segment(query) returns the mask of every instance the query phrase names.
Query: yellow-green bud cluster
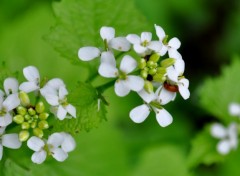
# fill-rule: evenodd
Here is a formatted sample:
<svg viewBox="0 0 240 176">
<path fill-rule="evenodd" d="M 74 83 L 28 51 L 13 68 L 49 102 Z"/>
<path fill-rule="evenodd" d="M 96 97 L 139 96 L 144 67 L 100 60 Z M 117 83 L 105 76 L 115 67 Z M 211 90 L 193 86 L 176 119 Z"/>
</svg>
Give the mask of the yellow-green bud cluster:
<svg viewBox="0 0 240 176">
<path fill-rule="evenodd" d="M 17 109 L 17 114 L 13 117 L 13 121 L 21 126 L 21 130 L 22 129 L 19 134 L 19 140 L 21 141 L 25 141 L 29 138 L 31 133 L 36 136 L 42 138 L 44 134 L 43 130 L 48 129 L 49 127 L 49 123 L 48 125 L 47 119 L 49 115 L 46 111 L 45 113 L 45 107 L 43 103 L 44 102 L 38 102 L 35 107 L 31 106 L 31 107 L 18 106 Z"/>
</svg>

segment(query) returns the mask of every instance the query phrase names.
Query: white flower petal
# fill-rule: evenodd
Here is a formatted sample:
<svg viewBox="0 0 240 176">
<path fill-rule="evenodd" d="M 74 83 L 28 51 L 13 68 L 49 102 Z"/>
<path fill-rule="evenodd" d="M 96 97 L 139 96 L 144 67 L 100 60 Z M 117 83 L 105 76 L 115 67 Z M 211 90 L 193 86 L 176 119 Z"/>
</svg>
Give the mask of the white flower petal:
<svg viewBox="0 0 240 176">
<path fill-rule="evenodd" d="M 108 51 L 106 52 L 102 52 L 101 57 L 101 63 L 108 63 L 113 66 L 116 67 L 116 61 L 114 56 L 112 52 Z"/>
<path fill-rule="evenodd" d="M 169 40 L 171 41 L 168 42 L 168 46 L 170 46 L 172 48 L 176 49 L 180 48 L 181 43 L 178 38 L 175 37 Z"/>
<path fill-rule="evenodd" d="M 58 108 L 57 112 L 57 116 L 59 120 L 63 120 L 66 116 L 67 115 L 67 111 L 64 107 L 63 109 L 63 106 L 60 105 Z"/>
<path fill-rule="evenodd" d="M 138 35 L 134 34 L 130 34 L 128 35 L 127 35 L 126 39 L 131 43 L 135 45 L 136 44 L 140 44 L 141 43 L 141 39 Z"/>
<path fill-rule="evenodd" d="M 135 91 L 139 91 L 143 89 L 144 84 L 144 80 L 139 76 L 129 75 L 126 80 L 123 80 L 124 84 L 131 90 Z"/>
<path fill-rule="evenodd" d="M 48 94 L 44 96 L 46 100 L 50 105 L 55 106 L 59 105 L 59 97 L 55 95 L 49 94 Z"/>
<path fill-rule="evenodd" d="M 230 115 L 235 116 L 240 116 L 240 104 L 236 103 L 230 103 L 229 107 L 229 111 Z"/>
<path fill-rule="evenodd" d="M 178 76 L 179 76 L 177 71 L 172 67 L 168 67 L 167 70 L 167 75 L 168 79 L 176 83 L 178 82 Z"/>
<path fill-rule="evenodd" d="M 5 132 L 5 128 L 7 127 L 2 127 L 0 124 L 0 136 Z M 1 117 L 0 116 L 0 118 L 1 118 Z"/>
<path fill-rule="evenodd" d="M 156 34 L 161 41 L 165 38 L 166 35 L 162 27 L 159 26 L 155 24 L 154 27 L 155 25 Z"/>
<path fill-rule="evenodd" d="M 116 94 L 121 97 L 126 96 L 128 93 L 129 95 L 130 89 L 127 87 L 126 86 L 123 82 L 122 80 L 117 80 L 115 83 L 114 87 L 115 91 Z"/>
<path fill-rule="evenodd" d="M 19 89 L 27 93 L 34 91 L 39 89 L 39 86 L 34 82 L 23 82 L 19 87 Z"/>
<path fill-rule="evenodd" d="M 4 134 L 2 137 L 2 145 L 8 148 L 15 149 L 16 149 L 20 148 L 22 143 L 20 142 L 18 138 L 18 134 Z"/>
<path fill-rule="evenodd" d="M 27 145 L 31 150 L 32 150 L 36 152 L 41 150 L 41 148 L 43 148 L 45 144 L 43 140 L 35 136 L 32 136 L 29 140 L 28 138 Z"/>
<path fill-rule="evenodd" d="M 142 46 L 139 44 L 134 44 L 133 47 L 136 52 L 137 53 L 141 55 L 145 54 L 146 51 L 147 53 L 147 48 Z"/>
<path fill-rule="evenodd" d="M 115 37 L 117 38 L 112 38 L 114 39 L 110 40 L 108 46 L 109 44 L 109 47 L 119 51 L 123 51 L 125 52 L 129 50 L 131 46 L 127 39 L 124 37 Z"/>
<path fill-rule="evenodd" d="M 182 57 L 180 53 L 175 49 L 170 48 L 169 50 L 168 48 L 168 52 L 169 58 L 180 59 L 182 59 Z"/>
<path fill-rule="evenodd" d="M 224 140 L 220 141 L 217 145 L 217 150 L 220 154 L 225 155 L 229 153 L 231 148 L 230 145 L 229 141 L 227 140 Z"/>
<path fill-rule="evenodd" d="M 8 113 L 7 112 L 4 116 L 0 116 L 0 125 L 1 127 L 5 127 L 12 123 L 12 116 Z"/>
<path fill-rule="evenodd" d="M 141 42 L 145 42 L 149 43 L 151 41 L 152 37 L 152 33 L 150 32 L 142 32 L 141 35 Z"/>
<path fill-rule="evenodd" d="M 154 108 L 154 110 L 156 114 L 156 118 L 158 122 L 161 127 L 165 127 L 171 124 L 173 120 L 173 119 L 170 113 L 164 109 L 160 109 Z"/>
<path fill-rule="evenodd" d="M 130 113 L 130 117 L 132 120 L 133 121 L 136 123 L 141 123 L 147 118 L 150 113 L 150 111 L 149 107 L 145 104 L 138 106 L 131 110 Z"/>
<path fill-rule="evenodd" d="M 62 150 L 64 149 L 59 148 L 55 148 L 51 151 L 52 153 L 53 159 L 54 157 L 57 161 L 61 162 L 65 160 L 68 156 L 68 154 L 64 151 Z"/>
<path fill-rule="evenodd" d="M 149 93 L 143 88 L 141 91 L 137 92 L 140 97 L 147 103 L 149 103 L 157 98 L 154 92 Z"/>
<path fill-rule="evenodd" d="M 62 144 L 64 140 L 64 136 L 60 133 L 53 133 L 53 134 L 49 136 L 47 143 L 47 144 L 52 145 L 56 148 L 57 147 L 58 147 Z"/>
<path fill-rule="evenodd" d="M 162 45 L 162 47 L 159 53 L 161 55 L 159 56 L 164 56 L 167 52 L 168 51 L 168 47 L 164 45 Z"/>
<path fill-rule="evenodd" d="M 61 146 L 61 147 L 65 152 L 69 152 L 73 151 L 76 147 L 76 143 L 74 139 L 70 134 L 64 132 L 62 133 L 64 136 L 64 140 Z"/>
<path fill-rule="evenodd" d="M 157 100 L 159 101 L 161 105 L 165 105 L 165 104 L 169 103 L 169 102 L 174 100 L 176 96 L 176 92 L 172 92 L 167 90 L 162 86 L 160 86 L 156 91 Z"/>
<path fill-rule="evenodd" d="M 185 100 L 189 98 L 190 96 L 190 92 L 187 86 L 185 86 L 189 84 L 187 84 L 185 85 L 184 83 L 179 81 L 178 86 L 179 92 L 181 95 Z"/>
<path fill-rule="evenodd" d="M 32 162 L 38 164 L 40 164 L 44 162 L 47 156 L 47 154 L 45 150 L 42 150 L 38 152 L 34 152 L 31 158 Z"/>
<path fill-rule="evenodd" d="M 20 99 L 18 98 L 18 94 L 14 93 L 16 94 L 12 94 L 10 95 L 4 100 L 3 105 L 3 106 L 7 111 L 8 112 L 12 110 L 17 107 L 20 103 Z"/>
<path fill-rule="evenodd" d="M 115 29 L 111 27 L 108 27 L 104 26 L 100 29 L 100 33 L 101 37 L 103 40 L 106 39 L 108 43 L 111 39 L 113 39 L 115 35 Z"/>
<path fill-rule="evenodd" d="M 238 137 L 237 124 L 233 122 L 233 123 L 230 124 L 228 128 L 229 140 L 229 141 L 231 148 L 232 148 L 236 149 L 238 145 Z"/>
<path fill-rule="evenodd" d="M 37 68 L 33 66 L 27 66 L 29 67 L 25 67 L 23 70 L 23 73 L 26 79 L 29 81 L 39 82 L 40 78 L 39 72 Z"/>
<path fill-rule="evenodd" d="M 54 78 L 52 79 L 47 82 L 47 86 L 49 86 L 53 88 L 54 89 L 58 89 L 63 86 L 65 86 L 65 85 L 62 79 L 58 78 Z"/>
<path fill-rule="evenodd" d="M 65 108 L 69 114 L 75 118 L 76 118 L 76 109 L 73 105 L 69 104 L 65 107 Z"/>
<path fill-rule="evenodd" d="M 87 46 L 89 47 L 83 47 L 78 50 L 78 56 L 80 60 L 85 61 L 89 61 L 94 59 L 95 58 L 99 57 L 101 53 L 99 49 L 95 47 Z"/>
<path fill-rule="evenodd" d="M 125 55 L 122 60 L 120 64 L 120 70 L 127 74 L 131 72 L 137 67 L 137 63 L 135 59 L 128 55 Z"/>
<path fill-rule="evenodd" d="M 47 84 L 48 85 L 46 85 L 42 88 L 40 90 L 41 95 L 45 97 L 49 95 L 53 95 L 57 97 L 58 97 L 58 93 L 57 89 L 54 88 Z"/>
<path fill-rule="evenodd" d="M 68 95 L 68 92 L 65 86 L 63 86 L 59 88 L 59 99 L 62 100 Z"/>
<path fill-rule="evenodd" d="M 4 89 L 7 95 L 9 95 L 11 93 L 17 93 L 18 91 L 18 83 L 17 79 L 13 78 L 8 78 L 4 80 Z"/>
<path fill-rule="evenodd" d="M 158 41 L 151 41 L 147 47 L 152 50 L 156 52 L 160 52 L 162 48 L 162 43 Z"/>
<path fill-rule="evenodd" d="M 0 161 L 1 161 L 3 153 L 3 147 L 0 142 Z"/>
<path fill-rule="evenodd" d="M 226 129 L 222 124 L 218 123 L 214 123 L 211 127 L 210 132 L 212 136 L 216 138 L 221 139 L 225 138 L 227 135 L 227 131 Z"/>
<path fill-rule="evenodd" d="M 114 78 L 118 76 L 118 69 L 114 66 L 108 63 L 101 63 L 98 70 L 99 74 L 104 77 L 109 78 Z"/>
<path fill-rule="evenodd" d="M 178 73 L 178 75 L 183 75 L 185 68 L 185 62 L 181 59 L 175 59 L 174 67 L 175 69 Z"/>
</svg>

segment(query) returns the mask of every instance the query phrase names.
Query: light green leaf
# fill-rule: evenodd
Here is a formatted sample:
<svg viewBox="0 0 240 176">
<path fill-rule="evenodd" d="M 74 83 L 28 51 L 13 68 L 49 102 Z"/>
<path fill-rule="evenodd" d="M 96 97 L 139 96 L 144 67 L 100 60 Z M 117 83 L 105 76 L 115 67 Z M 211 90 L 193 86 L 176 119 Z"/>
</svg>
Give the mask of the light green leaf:
<svg viewBox="0 0 240 176">
<path fill-rule="evenodd" d="M 82 130 L 84 130 L 88 131 L 93 128 L 98 126 L 103 120 L 106 120 L 106 111 L 105 106 L 101 100 L 100 105 L 100 109 L 98 106 L 99 97 L 98 96 L 97 90 L 89 84 L 85 83 L 79 83 L 77 87 L 69 94 L 68 99 L 69 103 L 70 103 L 76 107 L 77 113 L 77 118 L 66 119 L 62 121 L 58 121 L 54 124 L 54 128 L 53 131 L 67 131 L 73 133 L 77 133 Z"/>
<path fill-rule="evenodd" d="M 240 87 L 239 72 L 240 64 L 240 60 L 239 58 L 235 58 L 231 64 L 231 65 L 224 68 L 220 77 L 216 78 L 210 78 L 205 81 L 201 87 L 199 91 L 199 102 L 202 107 L 211 114 L 213 115 L 220 120 L 225 123 L 229 123 L 232 119 L 232 118 L 229 113 L 228 110 L 229 103 L 234 102 L 239 102 L 240 104 L 240 93 L 239 89 Z"/>
<path fill-rule="evenodd" d="M 224 160 L 224 156 L 219 154 L 216 149 L 217 143 L 218 140 L 214 138 L 210 135 L 210 126 L 207 126 L 204 130 L 197 135 L 192 141 L 191 151 L 190 151 L 188 159 L 188 164 L 190 168 L 192 168 L 196 167 L 200 164 L 210 165 L 214 163 L 223 161 Z"/>
<path fill-rule="evenodd" d="M 132 33 L 139 33 L 144 30 L 148 30 L 152 28 L 152 26 L 149 26 L 144 18 L 135 7 L 133 0 L 120 0 L 116 2 L 115 0 L 91 0 L 93 1 L 85 0 L 63 0 L 60 2 L 56 2 L 53 4 L 53 8 L 56 15 L 57 24 L 52 28 L 50 32 L 46 37 L 47 41 L 49 41 L 58 52 L 64 57 L 68 59 L 75 64 L 80 63 L 77 54 L 79 48 L 85 46 L 103 46 L 100 36 L 99 31 L 102 26 L 113 26 L 116 30 L 116 36 L 125 35 Z"/>
<path fill-rule="evenodd" d="M 16 174 L 20 176 L 20 175 L 25 176 L 29 176 L 31 175 L 30 172 L 29 168 L 24 167 L 26 166 L 21 166 L 13 161 L 14 160 L 8 159 L 7 158 L 4 164 L 4 168 L 2 168 L 4 172 L 3 171 L 4 176 L 16 176 Z M 18 162 L 20 161 L 19 159 Z"/>
</svg>

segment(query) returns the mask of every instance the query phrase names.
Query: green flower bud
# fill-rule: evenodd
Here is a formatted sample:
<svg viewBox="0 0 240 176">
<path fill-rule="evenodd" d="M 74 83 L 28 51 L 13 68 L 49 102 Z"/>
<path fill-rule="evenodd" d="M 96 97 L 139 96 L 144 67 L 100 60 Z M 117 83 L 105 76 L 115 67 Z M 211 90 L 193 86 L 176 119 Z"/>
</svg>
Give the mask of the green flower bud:
<svg viewBox="0 0 240 176">
<path fill-rule="evenodd" d="M 30 100 L 28 94 L 22 91 L 20 91 L 19 94 L 19 98 L 22 105 L 26 107 L 30 105 Z"/>
<path fill-rule="evenodd" d="M 17 109 L 17 113 L 23 116 L 26 115 L 27 111 L 27 109 L 26 108 L 22 106 L 18 106 Z"/>
<path fill-rule="evenodd" d="M 166 68 L 164 67 L 157 67 L 157 73 L 160 74 L 165 74 L 166 72 Z"/>
<path fill-rule="evenodd" d="M 146 60 L 142 58 L 139 62 L 139 68 L 142 69 L 146 67 Z"/>
<path fill-rule="evenodd" d="M 48 129 L 49 127 L 48 122 L 44 120 L 42 120 L 38 123 L 38 127 L 41 129 Z"/>
<path fill-rule="evenodd" d="M 165 74 L 157 74 L 159 73 L 155 74 L 153 77 L 153 80 L 156 82 L 161 82 L 161 83 L 165 81 L 166 80 L 166 76 L 163 75 Z"/>
<path fill-rule="evenodd" d="M 45 112 L 40 114 L 39 113 L 39 118 L 42 120 L 46 120 L 48 118 L 49 114 Z"/>
<path fill-rule="evenodd" d="M 168 58 L 162 61 L 161 62 L 161 66 L 166 68 L 173 65 L 175 63 L 175 59 L 173 58 Z"/>
<path fill-rule="evenodd" d="M 146 66 L 143 70 L 147 71 L 148 73 L 149 69 L 148 66 L 147 68 Z"/>
<path fill-rule="evenodd" d="M 150 60 L 156 63 L 157 62 L 159 61 L 160 57 L 161 56 L 157 53 L 155 53 L 151 55 L 149 59 Z"/>
<path fill-rule="evenodd" d="M 29 137 L 30 135 L 28 131 L 26 130 L 22 130 L 21 132 L 20 130 L 19 136 L 18 136 L 20 141 L 22 142 L 26 141 Z"/>
<path fill-rule="evenodd" d="M 21 124 L 21 128 L 24 129 L 29 129 L 30 128 L 30 124 L 28 122 L 24 122 Z"/>
<path fill-rule="evenodd" d="M 145 70 L 141 70 L 140 74 L 142 78 L 146 79 L 148 75 L 148 72 Z"/>
<path fill-rule="evenodd" d="M 147 62 L 147 66 L 150 68 L 152 68 L 154 64 L 154 62 L 150 60 Z"/>
<path fill-rule="evenodd" d="M 33 116 L 37 113 L 36 112 L 33 108 L 29 108 L 28 111 L 29 115 Z"/>
<path fill-rule="evenodd" d="M 155 75 L 157 71 L 155 68 L 153 68 L 149 70 L 149 74 L 151 75 Z"/>
<path fill-rule="evenodd" d="M 38 102 L 36 105 L 35 109 L 38 114 L 39 112 L 39 114 L 44 112 L 45 108 L 44 103 L 42 102 Z"/>
<path fill-rule="evenodd" d="M 34 128 L 33 130 L 33 134 L 38 137 L 41 138 L 42 138 L 44 134 L 42 130 L 39 128 Z"/>
<path fill-rule="evenodd" d="M 28 119 L 28 123 L 31 124 L 34 120 L 32 117 L 29 121 Z"/>
<path fill-rule="evenodd" d="M 31 118 L 32 117 L 28 114 L 27 114 L 24 116 L 25 120 L 30 120 Z"/>
<path fill-rule="evenodd" d="M 36 120 L 35 122 L 34 120 L 31 124 L 31 128 L 36 128 L 37 124 Z"/>
<path fill-rule="evenodd" d="M 153 92 L 153 86 L 151 82 L 149 81 L 145 81 L 144 87 L 147 92 L 149 93 Z"/>
<path fill-rule="evenodd" d="M 24 122 L 24 117 L 21 115 L 17 115 L 13 117 L 13 121 L 18 124 L 20 124 Z"/>
<path fill-rule="evenodd" d="M 39 118 L 38 115 L 36 115 L 32 116 L 33 119 L 37 120 Z"/>
</svg>

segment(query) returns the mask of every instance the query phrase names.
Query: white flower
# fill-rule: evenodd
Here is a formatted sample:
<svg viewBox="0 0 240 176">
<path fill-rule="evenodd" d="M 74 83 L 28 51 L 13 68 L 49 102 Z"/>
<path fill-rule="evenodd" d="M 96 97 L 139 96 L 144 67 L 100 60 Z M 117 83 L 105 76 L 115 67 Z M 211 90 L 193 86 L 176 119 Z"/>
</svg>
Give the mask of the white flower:
<svg viewBox="0 0 240 176">
<path fill-rule="evenodd" d="M 68 153 L 72 151 L 76 148 L 76 143 L 74 139 L 69 133 L 64 132 L 60 133 L 63 135 L 64 139 L 61 145 L 61 147 L 64 151 Z"/>
<path fill-rule="evenodd" d="M 4 80 L 4 88 L 6 95 L 8 95 L 18 93 L 18 82 L 16 78 L 8 78 Z"/>
<path fill-rule="evenodd" d="M 5 99 L 4 100 L 4 96 L 3 92 L 2 91 L 1 90 L 0 97 L 0 126 L 4 127 L 8 125 L 12 122 L 12 118 L 11 111 L 17 107 L 20 103 L 20 101 L 18 97 L 18 94 L 14 93 L 16 94 L 11 94 Z"/>
<path fill-rule="evenodd" d="M 111 27 L 109 27 L 103 26 L 100 30 L 100 34 L 102 39 L 103 39 L 105 45 L 105 49 L 108 50 L 114 49 L 120 51 L 128 51 L 130 48 L 130 44 L 125 37 L 115 37 L 115 29 Z M 87 47 L 83 47 L 79 49 L 78 54 L 79 59 L 83 60 L 84 61 L 89 61 L 101 55 L 101 51 L 96 47 L 88 46 Z"/>
<path fill-rule="evenodd" d="M 3 146 L 9 148 L 13 149 L 17 149 L 20 148 L 22 143 L 20 142 L 18 138 L 18 134 L 4 134 L 5 128 L 6 127 L 0 127 L 0 160 L 2 159 L 3 151 Z"/>
<path fill-rule="evenodd" d="M 65 135 L 61 133 L 52 133 L 54 134 L 50 135 L 47 141 L 43 140 L 42 139 L 35 136 L 33 136 L 27 141 L 27 145 L 31 150 L 35 151 L 32 156 L 31 159 L 34 163 L 39 164 L 43 163 L 48 155 L 50 155 L 57 160 L 57 161 L 62 162 L 68 157 L 68 151 L 65 151 L 61 145 L 63 145 L 64 140 L 65 142 L 65 149 L 72 149 L 72 146 L 75 146 L 75 142 L 74 145 L 72 140 L 68 140 L 67 142 L 69 142 L 70 143 L 66 144 L 66 139 Z"/>
<path fill-rule="evenodd" d="M 126 37 L 129 42 L 133 44 L 133 47 L 136 52 L 137 53 L 143 57 L 152 53 L 152 51 L 159 52 L 161 50 L 162 46 L 161 42 L 157 41 L 151 41 L 152 39 L 152 33 L 148 32 L 142 32 L 140 38 L 138 35 L 134 34 L 130 34 Z"/>
<path fill-rule="evenodd" d="M 102 54 L 100 67 L 99 67 L 98 71 L 101 76 L 108 78 L 118 78 L 115 83 L 114 87 L 115 89 L 115 93 L 119 96 L 126 96 L 130 91 L 131 90 L 135 91 L 139 91 L 143 88 L 144 84 L 144 80 L 139 76 L 131 75 L 127 75 L 130 73 L 137 67 L 137 63 L 132 57 L 128 55 L 124 56 L 120 64 L 120 69 L 116 68 L 116 62 L 114 57 L 112 53 L 110 52 L 106 52 Z"/>
<path fill-rule="evenodd" d="M 159 52 L 161 56 L 165 55 L 167 51 L 169 56 L 171 59 L 173 55 L 179 55 L 180 57 L 180 53 L 176 50 L 180 48 L 181 43 L 178 38 L 175 37 L 169 40 L 169 42 L 164 41 L 168 38 L 165 37 L 167 37 L 164 30 L 163 29 L 163 28 L 155 24 L 155 27 L 156 33 L 159 39 L 163 44 L 163 46 L 160 52 Z"/>
<path fill-rule="evenodd" d="M 221 154 L 225 155 L 229 153 L 231 149 L 236 149 L 238 145 L 238 139 L 237 128 L 237 124 L 235 123 L 231 123 L 226 129 L 222 124 L 218 123 L 214 123 L 211 127 L 211 135 L 215 138 L 220 139 L 220 140 L 217 145 L 217 151 Z"/>
<path fill-rule="evenodd" d="M 137 93 L 145 100 L 147 100 L 146 104 L 142 104 L 142 105 L 136 107 L 130 111 L 130 118 L 136 123 L 142 123 L 149 115 L 151 110 L 153 110 L 155 112 L 157 121 L 158 122 L 160 126 L 165 127 L 171 124 L 173 120 L 173 119 L 170 113 L 163 108 L 157 107 L 153 105 L 155 104 L 151 102 L 157 101 L 157 97 L 156 94 L 152 93 L 148 93 L 144 90 L 141 91 Z M 161 106 L 161 103 L 160 104 Z"/>
<path fill-rule="evenodd" d="M 57 109 L 56 112 L 56 116 L 61 120 L 63 120 L 65 118 L 66 118 L 67 113 L 76 118 L 76 108 L 72 105 L 67 102 L 67 98 L 68 92 L 62 80 L 57 78 L 51 80 L 40 90 L 41 94 L 45 97 L 46 101 L 52 106 L 53 106 L 53 109 Z"/>
<path fill-rule="evenodd" d="M 229 106 L 229 111 L 230 115 L 235 116 L 240 116 L 240 104 L 236 103 L 232 102 L 234 103 L 230 103 Z"/>
<path fill-rule="evenodd" d="M 19 89 L 27 93 L 41 89 L 40 88 L 40 77 L 39 72 L 37 68 L 33 66 L 28 66 L 23 69 L 23 73 L 25 77 L 28 81 L 27 82 L 23 82 L 20 86 Z"/>
</svg>

